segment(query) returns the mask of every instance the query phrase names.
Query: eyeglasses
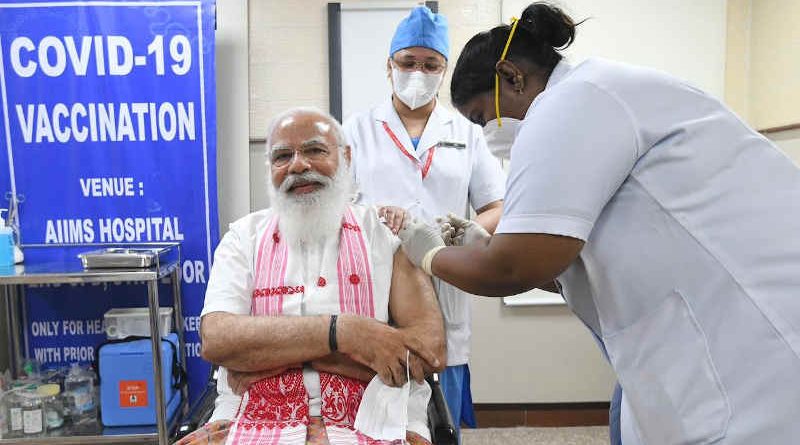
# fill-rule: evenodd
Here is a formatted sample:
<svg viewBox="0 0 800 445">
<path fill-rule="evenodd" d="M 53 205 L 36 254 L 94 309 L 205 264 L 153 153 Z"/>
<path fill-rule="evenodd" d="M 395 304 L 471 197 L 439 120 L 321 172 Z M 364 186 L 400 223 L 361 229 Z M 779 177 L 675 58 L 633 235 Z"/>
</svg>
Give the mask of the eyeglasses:
<svg viewBox="0 0 800 445">
<path fill-rule="evenodd" d="M 331 151 L 327 146 L 317 143 L 304 146 L 298 149 L 288 148 L 279 148 L 273 149 L 269 156 L 270 163 L 273 167 L 280 168 L 284 167 L 292 163 L 296 155 L 301 156 L 309 162 L 316 162 L 324 160 L 330 157 Z"/>
<path fill-rule="evenodd" d="M 421 71 L 430 74 L 436 74 L 441 73 L 444 69 L 446 65 L 435 61 L 419 61 L 411 59 L 398 60 L 392 59 L 392 62 L 396 67 L 402 71 Z"/>
</svg>

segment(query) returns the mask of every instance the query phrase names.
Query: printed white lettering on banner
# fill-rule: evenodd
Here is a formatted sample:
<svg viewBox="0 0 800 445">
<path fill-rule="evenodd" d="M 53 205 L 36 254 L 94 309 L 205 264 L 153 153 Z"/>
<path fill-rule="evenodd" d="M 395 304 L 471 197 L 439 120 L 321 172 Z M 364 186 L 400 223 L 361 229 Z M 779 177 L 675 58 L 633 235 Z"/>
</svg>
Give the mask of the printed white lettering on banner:
<svg viewBox="0 0 800 445">
<path fill-rule="evenodd" d="M 148 67 L 148 56 L 153 56 L 156 74 L 160 76 L 165 75 L 165 58 L 164 37 L 157 34 L 147 46 L 147 56 L 134 54 L 133 45 L 127 37 L 116 35 L 96 36 L 81 36 L 79 45 L 74 36 L 64 36 L 63 39 L 55 36 L 45 36 L 37 43 L 25 36 L 15 37 L 10 46 L 10 60 L 13 71 L 21 78 L 33 77 L 39 69 L 45 76 L 58 77 L 66 74 L 68 65 L 72 68 L 72 73 L 77 76 L 86 76 L 89 68 L 90 60 L 94 54 L 96 76 L 124 76 L 130 74 L 135 67 Z M 187 36 L 178 34 L 171 37 L 169 41 L 169 56 L 171 60 L 170 69 L 175 75 L 182 76 L 190 71 L 192 63 L 192 55 L 190 42 Z"/>
<path fill-rule="evenodd" d="M 82 192 L 84 197 L 132 196 L 135 196 L 134 187 L 134 179 L 131 177 L 105 177 L 103 178 L 79 178 Z"/>
<path fill-rule="evenodd" d="M 59 336 L 59 329 L 60 321 L 35 321 L 31 323 L 31 332 L 32 336 L 37 337 Z"/>
<path fill-rule="evenodd" d="M 46 220 L 46 226 L 45 243 L 50 244 L 73 243 L 92 243 L 95 239 L 95 234 L 92 219 L 58 219 L 56 220 Z"/>
<path fill-rule="evenodd" d="M 104 334 L 105 332 L 103 325 L 103 319 L 93 319 L 91 320 L 86 320 L 86 334 Z"/>
<path fill-rule="evenodd" d="M 179 217 L 149 217 L 147 218 L 102 218 L 98 220 L 99 225 L 100 243 L 113 242 L 154 241 L 182 241 L 185 237 L 180 230 Z"/>
<path fill-rule="evenodd" d="M 186 260 L 183 262 L 182 269 L 183 281 L 188 284 L 197 283 L 206 283 L 205 272 L 205 263 L 198 260 Z"/>
<path fill-rule="evenodd" d="M 62 335 L 85 335 L 83 320 L 63 320 L 62 328 Z"/>
<path fill-rule="evenodd" d="M 151 242 L 184 241 L 184 235 L 181 230 L 179 217 L 118 218 L 99 218 L 96 222 L 90 219 L 55 219 L 46 221 L 45 243 L 50 244 L 79 243 L 87 243 L 98 242 L 103 243 L 136 242 Z M 205 282 L 205 265 L 200 261 L 196 261 L 194 265 L 183 264 L 184 276 L 191 275 L 191 282 Z"/>
<path fill-rule="evenodd" d="M 58 103 L 49 108 L 47 104 L 15 104 L 15 109 L 21 134 L 26 143 L 57 142 L 61 143 L 93 141 L 112 142 L 131 141 L 136 142 L 186 140 L 196 140 L 195 102 L 155 103 L 133 102 L 135 103 L 74 103 L 69 105 Z"/>
<path fill-rule="evenodd" d="M 94 352 L 94 348 L 90 346 L 85 346 L 81 347 L 63 347 L 63 359 L 65 362 L 80 361 L 93 361 L 95 356 Z"/>
<path fill-rule="evenodd" d="M 32 41 L 26 37 L 18 37 L 11 42 L 10 49 L 10 54 L 11 64 L 15 72 L 21 77 L 30 77 L 36 72 L 36 63 L 28 61 L 26 64 L 20 60 L 22 50 L 29 52 L 34 51 L 35 47 Z"/>
<path fill-rule="evenodd" d="M 184 318 L 184 331 L 187 332 L 199 331 L 200 327 L 200 316 L 188 316 Z"/>
<path fill-rule="evenodd" d="M 187 343 L 185 345 L 186 357 L 201 357 L 201 343 L 197 342 Z"/>
<path fill-rule="evenodd" d="M 62 352 L 60 348 L 52 347 L 45 348 L 34 348 L 33 350 L 35 359 L 41 363 L 60 362 L 62 357 Z"/>
<path fill-rule="evenodd" d="M 46 36 L 40 42 L 38 50 L 38 59 L 43 73 L 49 76 L 54 77 L 60 76 L 64 71 L 66 67 L 66 53 L 65 48 L 57 38 L 52 36 Z M 55 54 L 55 62 L 51 65 L 49 54 L 51 48 Z"/>
</svg>

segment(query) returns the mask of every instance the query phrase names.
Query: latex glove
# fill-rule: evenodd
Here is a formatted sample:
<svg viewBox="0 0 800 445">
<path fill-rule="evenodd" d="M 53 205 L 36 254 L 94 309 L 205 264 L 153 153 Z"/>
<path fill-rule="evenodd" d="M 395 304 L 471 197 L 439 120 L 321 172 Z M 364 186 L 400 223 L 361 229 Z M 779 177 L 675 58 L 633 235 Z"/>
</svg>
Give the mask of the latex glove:
<svg viewBox="0 0 800 445">
<path fill-rule="evenodd" d="M 445 247 L 439 227 L 429 225 L 415 219 L 406 224 L 398 233 L 405 251 L 409 259 L 415 266 L 423 268 L 427 274 L 431 274 L 430 267 L 430 261 L 435 252 Z M 423 263 L 427 256 L 429 260 L 426 268 Z"/>
<path fill-rule="evenodd" d="M 491 235 L 479 224 L 474 221 L 461 218 L 451 213 L 447 216 L 449 224 L 455 229 L 455 234 L 453 237 L 453 244 L 458 246 L 470 244 L 491 237 Z"/>
<path fill-rule="evenodd" d="M 456 228 L 451 225 L 447 219 L 441 217 L 436 219 L 436 221 L 440 226 L 440 230 L 442 239 L 446 246 L 450 246 L 454 245 L 454 239 L 458 234 Z"/>
<path fill-rule="evenodd" d="M 460 245 L 460 241 L 463 237 L 464 233 L 464 229 L 455 227 L 450 223 L 448 219 L 442 218 L 437 218 L 437 223 L 440 223 L 441 236 L 446 246 Z"/>
</svg>

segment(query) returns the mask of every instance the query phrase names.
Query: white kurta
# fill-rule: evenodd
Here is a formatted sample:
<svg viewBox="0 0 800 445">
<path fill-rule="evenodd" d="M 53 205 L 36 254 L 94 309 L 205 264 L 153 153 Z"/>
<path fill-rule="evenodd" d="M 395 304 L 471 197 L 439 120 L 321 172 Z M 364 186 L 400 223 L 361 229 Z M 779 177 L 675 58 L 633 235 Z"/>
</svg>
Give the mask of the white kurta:
<svg viewBox="0 0 800 445">
<path fill-rule="evenodd" d="M 359 188 L 359 202 L 377 205 L 391 205 L 408 209 L 412 215 L 432 224 L 437 216 L 446 216 L 449 212 L 468 219 L 470 207 L 478 209 L 503 198 L 505 177 L 499 163 L 488 150 L 480 128 L 438 103 L 427 123 L 416 150 L 391 101 L 368 111 L 351 116 L 344 124 L 346 138 L 351 147 L 354 178 Z M 468 363 L 471 331 L 470 295 L 444 282 L 434 280 L 437 293 L 445 320 L 447 334 L 448 366 Z M 384 122 L 406 151 L 401 151 L 385 127 Z"/>
<path fill-rule="evenodd" d="M 231 224 L 216 250 L 208 284 L 202 315 L 218 311 L 245 315 L 251 313 L 252 294 L 256 286 L 254 280 L 259 244 L 273 215 L 272 209 L 266 209 L 246 216 Z M 303 292 L 284 296 L 282 314 L 286 316 L 303 316 L 340 313 L 340 302 L 338 289 L 337 260 L 339 256 L 339 239 L 334 237 L 323 244 L 303 247 L 288 245 L 286 286 L 303 286 Z M 372 276 L 374 311 L 375 319 L 386 322 L 389 316 L 388 306 L 394 254 L 399 246 L 399 240 L 378 220 L 376 209 L 359 206 L 350 206 L 367 243 L 368 259 Z M 234 419 L 242 397 L 233 394 L 228 384 L 224 368 L 220 368 L 218 383 L 219 396 L 211 420 Z M 319 374 L 308 366 L 303 373 L 305 388 L 309 395 L 309 410 L 311 416 L 319 416 L 321 403 Z M 426 435 L 422 429 L 427 427 L 427 414 L 424 409 L 419 412 L 409 412 L 409 429 Z M 324 279 L 324 285 L 320 286 L 320 278 Z M 427 400 L 420 404 L 427 407 Z"/>
<path fill-rule="evenodd" d="M 564 235 L 587 241 L 578 259 L 557 279 L 572 309 L 603 340 L 635 419 L 633 434 L 646 444 L 707 443 L 744 444 L 795 444 L 800 434 L 800 235 L 800 170 L 768 140 L 751 129 L 716 99 L 676 79 L 655 71 L 592 58 L 573 68 L 562 62 L 556 67 L 544 92 L 533 101 L 513 146 L 504 214 L 497 233 L 544 233 Z"/>
</svg>

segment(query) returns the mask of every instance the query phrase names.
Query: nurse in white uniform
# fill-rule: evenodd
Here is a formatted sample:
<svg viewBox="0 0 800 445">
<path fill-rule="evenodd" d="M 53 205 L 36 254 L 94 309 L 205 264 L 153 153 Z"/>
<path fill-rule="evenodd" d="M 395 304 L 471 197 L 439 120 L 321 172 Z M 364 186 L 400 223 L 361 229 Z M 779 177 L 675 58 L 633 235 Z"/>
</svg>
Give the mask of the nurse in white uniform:
<svg viewBox="0 0 800 445">
<path fill-rule="evenodd" d="M 408 255 L 426 271 L 470 293 L 503 297 L 556 281 L 573 311 L 602 339 L 629 406 L 623 406 L 623 439 L 649 444 L 793 444 L 800 434 L 800 170 L 769 141 L 746 125 L 719 100 L 675 78 L 653 70 L 593 58 L 570 67 L 555 50 L 573 42 L 575 25 L 561 10 L 545 4 L 531 4 L 513 26 L 500 26 L 471 38 L 455 66 L 451 89 L 454 105 L 473 122 L 514 132 L 503 217 L 493 237 L 471 223 L 453 220 L 468 245 L 445 248 L 438 228 L 415 222 L 400 232 Z"/>
<path fill-rule="evenodd" d="M 477 212 L 476 222 L 492 232 L 501 216 L 505 179 L 499 163 L 488 151 L 480 128 L 441 104 L 436 96 L 443 79 L 449 54 L 448 30 L 446 18 L 421 5 L 415 8 L 398 26 L 389 49 L 387 70 L 393 89 L 392 97 L 373 109 L 354 115 L 344 122 L 345 135 L 352 151 L 352 167 L 359 190 L 359 203 L 401 207 L 408 210 L 413 216 L 434 224 L 436 216 L 453 213 L 467 219 L 471 208 Z M 440 376 L 444 394 L 457 428 L 462 421 L 474 427 L 468 368 L 471 329 L 470 297 L 447 283 L 434 281 L 446 325 L 447 343 L 447 368 Z M 394 215 L 384 215 L 392 225 Z"/>
</svg>

